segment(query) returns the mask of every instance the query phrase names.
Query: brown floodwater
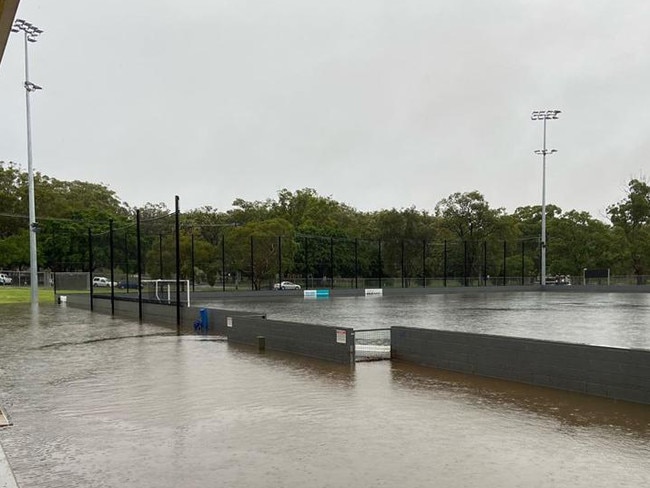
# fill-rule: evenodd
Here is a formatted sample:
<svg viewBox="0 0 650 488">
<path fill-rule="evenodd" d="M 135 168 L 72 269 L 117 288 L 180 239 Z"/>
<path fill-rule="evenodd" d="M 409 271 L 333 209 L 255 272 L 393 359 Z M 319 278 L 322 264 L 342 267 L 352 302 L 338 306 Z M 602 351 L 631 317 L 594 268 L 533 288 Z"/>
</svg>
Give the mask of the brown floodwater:
<svg viewBox="0 0 650 488">
<path fill-rule="evenodd" d="M 197 336 L 176 336 L 168 329 L 52 305 L 33 313 L 29 306 L 0 306 L 0 403 L 14 424 L 0 430 L 0 441 L 21 488 L 40 487 L 337 487 L 344 486 L 383 487 L 638 487 L 650 485 L 650 407 L 434 370 L 388 361 L 341 366 L 283 354 L 260 354 L 251 349 Z"/>
</svg>

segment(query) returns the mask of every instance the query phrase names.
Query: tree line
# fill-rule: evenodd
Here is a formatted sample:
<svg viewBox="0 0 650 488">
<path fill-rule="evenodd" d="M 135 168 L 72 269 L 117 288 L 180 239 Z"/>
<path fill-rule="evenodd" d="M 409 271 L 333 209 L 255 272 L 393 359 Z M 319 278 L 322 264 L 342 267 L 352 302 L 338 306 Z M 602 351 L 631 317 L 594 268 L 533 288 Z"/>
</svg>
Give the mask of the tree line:
<svg viewBox="0 0 650 488">
<path fill-rule="evenodd" d="M 431 211 L 413 207 L 362 212 L 306 187 L 295 191 L 283 189 L 264 201 L 235 200 L 230 209 L 223 211 L 207 206 L 180 213 L 180 239 L 183 279 L 195 276 L 213 285 L 228 276 L 247 276 L 257 284 L 283 276 L 331 278 L 350 276 L 420 278 L 439 276 L 504 276 L 539 277 L 541 205 L 520 207 L 510 214 L 502 208 L 492 208 L 479 191 L 458 192 L 440 200 Z M 133 273 L 137 243 L 136 214 L 139 218 L 141 241 L 139 251 L 148 276 L 168 278 L 174 274 L 174 211 L 162 203 L 149 203 L 136 210 L 103 184 L 58 180 L 36 172 L 34 178 L 37 218 L 39 267 L 53 271 L 89 271 L 89 248 L 94 249 L 93 268 L 107 267 L 111 236 L 115 261 L 121 273 Z M 552 204 L 546 205 L 548 274 L 581 275 L 584 269 L 609 268 L 613 274 L 643 277 L 650 266 L 650 185 L 641 179 L 631 179 L 621 200 L 607 207 L 608 223 L 594 218 L 586 211 L 564 210 Z M 0 270 L 21 270 L 29 267 L 28 202 L 27 175 L 17 164 L 0 162 Z"/>
</svg>

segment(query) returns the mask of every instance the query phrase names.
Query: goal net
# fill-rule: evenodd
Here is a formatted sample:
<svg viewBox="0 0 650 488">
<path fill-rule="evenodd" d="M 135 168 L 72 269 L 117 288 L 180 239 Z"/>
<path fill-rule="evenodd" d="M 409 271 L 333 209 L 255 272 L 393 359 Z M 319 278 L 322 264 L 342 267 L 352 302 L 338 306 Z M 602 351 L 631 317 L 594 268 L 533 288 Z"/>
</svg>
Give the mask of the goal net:
<svg viewBox="0 0 650 488">
<path fill-rule="evenodd" d="M 143 294 L 147 299 L 168 304 L 176 303 L 177 289 L 177 280 L 157 279 L 155 280 L 142 280 L 142 287 Z M 181 303 L 188 307 L 190 306 L 190 280 L 181 280 L 179 283 L 180 299 Z"/>
</svg>

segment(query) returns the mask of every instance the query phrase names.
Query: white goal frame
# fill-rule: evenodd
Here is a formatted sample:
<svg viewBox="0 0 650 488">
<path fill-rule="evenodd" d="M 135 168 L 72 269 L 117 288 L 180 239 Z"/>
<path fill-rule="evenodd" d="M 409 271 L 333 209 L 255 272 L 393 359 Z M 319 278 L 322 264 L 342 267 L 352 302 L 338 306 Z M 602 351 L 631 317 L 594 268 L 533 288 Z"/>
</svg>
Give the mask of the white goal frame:
<svg viewBox="0 0 650 488">
<path fill-rule="evenodd" d="M 164 302 L 171 304 L 172 300 L 171 291 L 171 285 L 176 285 L 178 281 L 169 279 L 156 279 L 154 280 L 142 280 L 143 285 L 146 284 L 155 284 L 155 297 L 160 303 Z M 180 283 L 184 283 L 186 288 L 185 292 L 187 307 L 190 307 L 190 280 L 180 280 Z"/>
</svg>

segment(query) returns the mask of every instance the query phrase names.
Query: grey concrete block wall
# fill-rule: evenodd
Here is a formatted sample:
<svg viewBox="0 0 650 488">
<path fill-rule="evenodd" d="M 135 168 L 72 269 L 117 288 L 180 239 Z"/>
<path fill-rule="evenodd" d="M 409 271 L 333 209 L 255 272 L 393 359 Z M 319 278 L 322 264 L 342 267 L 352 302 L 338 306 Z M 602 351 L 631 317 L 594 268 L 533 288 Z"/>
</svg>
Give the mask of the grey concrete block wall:
<svg viewBox="0 0 650 488">
<path fill-rule="evenodd" d="M 354 341 L 354 329 L 348 328 L 268 320 L 263 315 L 253 315 L 249 312 L 234 311 L 206 308 L 208 315 L 208 334 L 226 336 L 229 341 L 256 346 L 258 342 L 258 336 L 264 336 L 266 349 L 286 352 L 346 364 L 353 363 L 355 358 Z M 143 303 L 143 321 L 167 326 L 176 331 L 176 307 L 155 303 Z M 115 316 L 138 321 L 139 311 L 137 300 L 115 300 L 114 304 Z M 181 332 L 193 332 L 194 321 L 199 319 L 201 307 L 183 307 L 181 311 Z M 93 308 L 96 313 L 111 314 L 111 301 L 109 297 L 94 298 Z M 67 300 L 69 305 L 86 309 L 90 308 L 89 295 L 68 295 Z"/>
<path fill-rule="evenodd" d="M 226 331 L 229 342 L 257 345 L 259 336 L 264 337 L 266 349 L 287 352 L 315 358 L 347 364 L 354 363 L 355 358 L 354 339 L 354 329 L 347 328 L 270 320 L 261 317 L 239 315 L 241 316 L 231 316 Z"/>
<path fill-rule="evenodd" d="M 542 386 L 579 392 L 621 400 L 650 404 L 650 351 L 624 349 L 539 340 L 426 329 L 420 329 L 396 326 L 391 329 L 391 358 L 437 368 L 515 381 Z"/>
<path fill-rule="evenodd" d="M 142 303 L 143 321 L 168 326 L 175 331 L 176 329 L 176 307 L 164 304 L 150 303 Z M 131 300 L 115 300 L 113 305 L 115 316 L 133 320 L 139 320 L 139 306 L 137 300 L 129 299 Z M 181 310 L 181 331 L 185 332 L 189 332 L 193 331 L 193 322 L 199 318 L 199 308 L 195 307 L 183 307 Z M 90 309 L 90 297 L 86 294 L 74 294 L 66 296 L 66 301 L 68 305 L 73 306 L 77 308 Z M 98 313 L 107 314 L 112 313 L 110 296 L 106 295 L 107 296 L 95 297 L 93 301 L 93 311 Z M 214 333 L 212 330 L 208 333 Z"/>
<path fill-rule="evenodd" d="M 86 309 L 90 309 L 90 298 L 88 294 L 72 294 L 68 295 L 65 295 L 66 303 L 77 308 Z M 57 301 L 61 296 L 62 295 L 57 295 Z"/>
</svg>

